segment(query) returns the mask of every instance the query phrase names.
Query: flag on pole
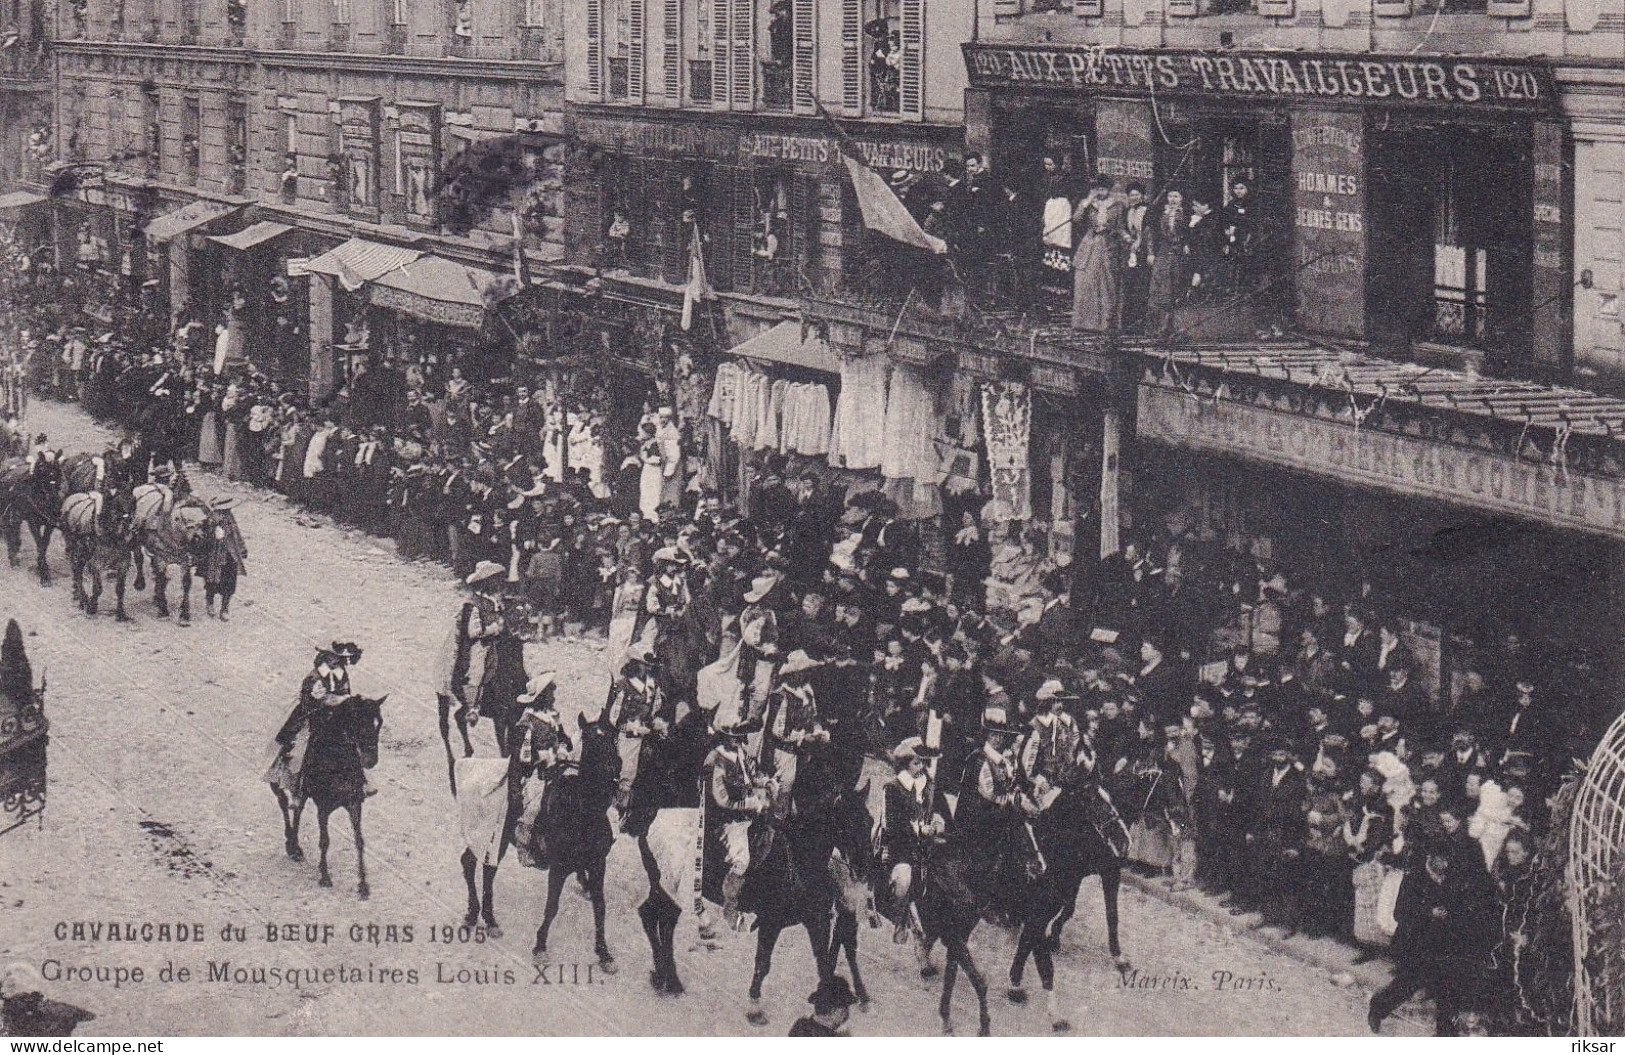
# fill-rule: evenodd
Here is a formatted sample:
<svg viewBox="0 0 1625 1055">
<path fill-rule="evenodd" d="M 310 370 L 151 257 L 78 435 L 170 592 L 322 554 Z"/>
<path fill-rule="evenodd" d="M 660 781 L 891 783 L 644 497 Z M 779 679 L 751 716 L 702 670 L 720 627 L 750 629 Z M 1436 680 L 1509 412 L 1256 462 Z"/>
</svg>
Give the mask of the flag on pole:
<svg viewBox="0 0 1625 1055">
<path fill-rule="evenodd" d="M 691 228 L 691 245 L 689 257 L 689 278 L 685 287 L 681 323 L 682 330 L 687 331 L 691 328 L 694 308 L 698 302 L 712 297 L 712 292 L 707 278 L 702 243 L 697 222 Z"/>
<path fill-rule="evenodd" d="M 843 152 L 843 160 L 852 180 L 865 226 L 897 241 L 938 254 L 946 254 L 948 246 L 943 239 L 926 233 L 901 201 L 879 174 L 860 161 Z"/>
</svg>

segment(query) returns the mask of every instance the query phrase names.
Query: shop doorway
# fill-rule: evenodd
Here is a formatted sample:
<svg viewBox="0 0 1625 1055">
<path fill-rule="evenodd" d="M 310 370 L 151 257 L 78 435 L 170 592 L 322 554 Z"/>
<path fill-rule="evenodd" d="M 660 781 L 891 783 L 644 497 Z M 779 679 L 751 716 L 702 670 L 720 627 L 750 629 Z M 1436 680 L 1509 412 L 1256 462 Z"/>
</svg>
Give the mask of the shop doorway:
<svg viewBox="0 0 1625 1055">
<path fill-rule="evenodd" d="M 1368 318 L 1371 337 L 1379 353 L 1410 359 L 1419 343 L 1481 352 L 1493 362 L 1513 367 L 1530 359 L 1532 224 L 1532 169 L 1529 129 L 1437 123 L 1374 132 L 1368 137 L 1369 237 Z"/>
</svg>

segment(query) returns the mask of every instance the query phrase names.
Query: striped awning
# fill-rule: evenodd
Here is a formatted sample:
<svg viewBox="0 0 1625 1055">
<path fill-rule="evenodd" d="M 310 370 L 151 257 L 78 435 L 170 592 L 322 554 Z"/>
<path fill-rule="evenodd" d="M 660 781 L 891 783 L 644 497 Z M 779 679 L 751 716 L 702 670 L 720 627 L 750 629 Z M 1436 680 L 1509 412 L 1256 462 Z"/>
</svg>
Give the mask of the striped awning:
<svg viewBox="0 0 1625 1055">
<path fill-rule="evenodd" d="M 0 195 L 0 212 L 18 210 L 48 201 L 48 198 L 44 195 L 29 191 L 19 190 Z"/>
<path fill-rule="evenodd" d="M 513 276 L 474 267 L 431 254 L 423 256 L 377 279 L 371 290 L 371 303 L 430 321 L 476 329 L 482 327 L 486 309 L 520 292 L 520 285 Z"/>
<path fill-rule="evenodd" d="M 156 244 L 164 243 L 237 211 L 238 206 L 202 200 L 189 203 L 148 223 L 144 229 L 145 236 L 149 242 Z"/>
<path fill-rule="evenodd" d="M 244 252 L 293 230 L 291 225 L 268 221 L 260 221 L 234 234 L 210 236 L 209 240 Z"/>
<path fill-rule="evenodd" d="M 327 275 L 338 279 L 345 290 L 355 292 L 368 282 L 372 282 L 417 260 L 422 254 L 417 250 L 377 243 L 357 238 L 353 238 L 339 246 L 307 262 L 304 266 L 305 272 Z"/>
</svg>

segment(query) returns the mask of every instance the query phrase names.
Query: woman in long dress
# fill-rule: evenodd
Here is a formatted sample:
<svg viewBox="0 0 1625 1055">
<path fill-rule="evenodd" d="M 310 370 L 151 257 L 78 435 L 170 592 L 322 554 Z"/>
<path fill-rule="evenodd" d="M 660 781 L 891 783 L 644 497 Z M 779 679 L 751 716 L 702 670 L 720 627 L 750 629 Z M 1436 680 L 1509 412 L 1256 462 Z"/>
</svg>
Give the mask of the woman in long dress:
<svg viewBox="0 0 1625 1055">
<path fill-rule="evenodd" d="M 664 484 L 664 462 L 660 443 L 656 438 L 653 424 L 646 422 L 640 427 L 639 458 L 641 469 L 639 483 L 639 511 L 646 520 L 657 521 Z"/>
<path fill-rule="evenodd" d="M 208 392 L 202 405 L 204 409 L 200 430 L 198 453 L 198 461 L 202 466 L 219 466 L 223 460 L 223 425 L 221 407 L 221 393 L 218 386 L 214 386 Z"/>
<path fill-rule="evenodd" d="M 644 602 L 645 589 L 640 570 L 635 567 L 627 567 L 623 573 L 623 580 L 615 590 L 608 629 L 606 654 L 615 668 L 623 661 L 631 645 L 634 631 Z"/>
<path fill-rule="evenodd" d="M 229 480 L 240 481 L 244 479 L 244 460 L 243 449 L 245 445 L 246 408 L 241 405 L 241 397 L 237 384 L 229 385 L 222 403 L 221 415 L 225 422 L 225 431 L 222 457 L 223 471 Z"/>
<path fill-rule="evenodd" d="M 1045 281 L 1050 283 L 1064 286 L 1064 279 L 1072 270 L 1073 231 L 1071 218 L 1073 209 L 1069 194 L 1068 177 L 1054 157 L 1046 156 L 1043 160 L 1045 195 L 1042 219 L 1041 240 Z"/>
<path fill-rule="evenodd" d="M 1124 205 L 1111 197 L 1109 181 L 1098 175 L 1092 182 L 1089 196 L 1079 203 L 1071 219 L 1079 241 L 1073 257 L 1074 286 L 1073 328 L 1106 333 L 1115 327 L 1117 319 L 1119 259 L 1129 239 Z"/>
</svg>

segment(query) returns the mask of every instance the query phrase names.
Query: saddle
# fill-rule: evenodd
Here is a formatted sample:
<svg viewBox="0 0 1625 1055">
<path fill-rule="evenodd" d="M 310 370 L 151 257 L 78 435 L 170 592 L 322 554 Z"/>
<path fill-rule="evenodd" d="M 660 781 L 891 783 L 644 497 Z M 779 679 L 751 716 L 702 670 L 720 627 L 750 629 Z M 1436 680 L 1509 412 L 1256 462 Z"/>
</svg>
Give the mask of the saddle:
<svg viewBox="0 0 1625 1055">
<path fill-rule="evenodd" d="M 100 491 L 75 493 L 64 500 L 62 512 L 63 527 L 72 533 L 86 535 L 99 533 L 105 497 Z"/>
</svg>

